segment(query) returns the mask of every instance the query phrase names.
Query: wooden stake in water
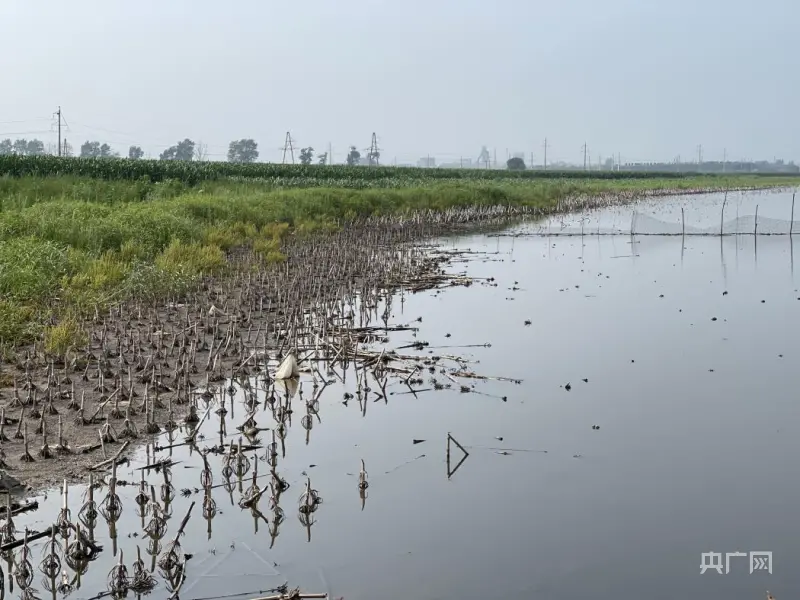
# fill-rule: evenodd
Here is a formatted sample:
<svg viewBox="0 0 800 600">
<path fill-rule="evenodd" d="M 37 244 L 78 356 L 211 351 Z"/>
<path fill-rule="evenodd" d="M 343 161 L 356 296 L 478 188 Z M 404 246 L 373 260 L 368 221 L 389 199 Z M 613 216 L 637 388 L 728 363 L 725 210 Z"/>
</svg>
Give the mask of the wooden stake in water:
<svg viewBox="0 0 800 600">
<path fill-rule="evenodd" d="M 754 236 L 757 236 L 758 215 L 758 213 L 759 205 L 757 205 L 755 211 L 755 219 L 754 232 Z"/>
<path fill-rule="evenodd" d="M 685 237 L 685 220 L 684 209 L 682 206 L 681 210 L 682 220 L 682 237 Z"/>
<path fill-rule="evenodd" d="M 791 237 L 793 230 L 793 224 L 794 220 L 793 218 L 794 214 L 795 200 L 796 192 L 793 192 L 792 201 L 791 212 L 790 225 L 789 234 Z"/>
<path fill-rule="evenodd" d="M 724 196 L 723 203 L 721 212 L 720 225 L 720 236 L 724 235 L 723 234 L 724 216 L 724 211 L 727 200 L 727 189 Z"/>
</svg>

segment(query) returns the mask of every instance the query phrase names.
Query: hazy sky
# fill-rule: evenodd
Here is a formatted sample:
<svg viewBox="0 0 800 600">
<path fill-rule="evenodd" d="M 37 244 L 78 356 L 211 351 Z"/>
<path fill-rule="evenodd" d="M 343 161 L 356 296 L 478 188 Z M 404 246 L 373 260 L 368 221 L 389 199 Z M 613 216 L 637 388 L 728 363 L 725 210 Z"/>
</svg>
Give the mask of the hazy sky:
<svg viewBox="0 0 800 600">
<path fill-rule="evenodd" d="M 619 152 L 624 160 L 696 159 L 699 143 L 705 159 L 757 158 L 800 159 L 800 48 L 797 31 L 800 3 L 796 0 L 325 0 L 137 0 L 0 0 L 0 138 L 35 137 L 54 143 L 50 117 L 60 104 L 71 130 L 65 134 L 74 147 L 88 139 L 106 141 L 123 154 L 135 142 L 154 155 L 183 137 L 205 141 L 213 158 L 223 159 L 229 140 L 252 136 L 259 144 L 263 160 L 278 160 L 287 129 L 299 146 L 312 145 L 319 151 L 332 144 L 336 162 L 343 161 L 347 146 L 368 147 L 374 130 L 385 161 L 413 162 L 427 152 L 442 159 L 475 158 L 484 144 L 504 161 L 506 150 L 532 152 L 540 164 L 543 138 L 549 138 L 548 160 L 581 161 L 585 141 L 593 161 Z"/>
</svg>

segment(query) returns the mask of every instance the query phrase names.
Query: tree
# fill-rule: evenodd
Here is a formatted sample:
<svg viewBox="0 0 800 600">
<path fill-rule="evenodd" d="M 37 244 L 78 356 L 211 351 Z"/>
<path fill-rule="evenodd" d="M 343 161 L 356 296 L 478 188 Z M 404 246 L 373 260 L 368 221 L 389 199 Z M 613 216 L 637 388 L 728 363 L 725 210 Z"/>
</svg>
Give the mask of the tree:
<svg viewBox="0 0 800 600">
<path fill-rule="evenodd" d="M 119 156 L 118 153 L 114 152 L 110 146 L 106 143 L 101 144 L 97 141 L 87 141 L 81 145 L 81 149 L 80 156 L 84 158 L 114 158 Z"/>
<path fill-rule="evenodd" d="M 351 166 L 358 165 L 360 162 L 361 157 L 360 153 L 355 146 L 351 146 L 350 151 L 348 155 L 346 160 L 347 164 Z"/>
<path fill-rule="evenodd" d="M 93 142 L 87 141 L 81 145 L 80 157 L 85 158 L 98 158 L 100 155 L 100 143 L 96 141 Z"/>
<path fill-rule="evenodd" d="M 326 165 L 327 163 L 328 157 L 328 153 L 326 152 L 318 156 L 318 164 L 321 165 Z"/>
<path fill-rule="evenodd" d="M 230 142 L 227 157 L 229 162 L 242 163 L 252 163 L 256 161 L 259 155 L 258 148 L 258 144 L 252 139 L 243 139 Z"/>
<path fill-rule="evenodd" d="M 301 164 L 305 165 L 309 165 L 312 163 L 314 150 L 313 147 L 309 147 L 305 148 L 302 148 L 300 152 L 300 160 Z"/>
<path fill-rule="evenodd" d="M 162 160 L 171 160 L 190 161 L 194 158 L 195 150 L 195 142 L 187 138 L 175 145 L 168 148 L 161 153 L 160 158 Z"/>
<path fill-rule="evenodd" d="M 523 159 L 519 157 L 513 157 L 507 160 L 507 166 L 508 170 L 525 170 L 526 166 Z"/>
<path fill-rule="evenodd" d="M 13 142 L 9 139 L 5 139 L 0 142 L 0 155 L 7 154 L 14 154 L 24 156 L 37 156 L 46 154 L 46 148 L 43 142 L 37 139 L 30 140 L 22 139 L 18 139 Z"/>
<path fill-rule="evenodd" d="M 177 146 L 171 146 L 163 151 L 159 156 L 159 160 L 176 160 Z"/>
<path fill-rule="evenodd" d="M 16 139 L 13 144 L 13 152 L 18 155 L 27 155 L 28 144 L 27 140 L 23 139 Z"/>
<path fill-rule="evenodd" d="M 115 152 L 114 152 L 108 144 L 104 143 L 99 147 L 99 156 L 102 158 L 114 158 L 120 156 Z"/>
<path fill-rule="evenodd" d="M 45 154 L 45 148 L 44 144 L 41 140 L 35 139 L 29 141 L 27 145 L 27 155 L 32 156 L 39 156 Z"/>
<path fill-rule="evenodd" d="M 208 156 L 208 146 L 201 141 L 195 146 L 195 159 L 198 161 L 203 161 L 207 160 Z"/>
<path fill-rule="evenodd" d="M 128 158 L 134 160 L 138 160 L 144 158 L 144 151 L 139 146 L 130 146 L 128 153 Z"/>
</svg>

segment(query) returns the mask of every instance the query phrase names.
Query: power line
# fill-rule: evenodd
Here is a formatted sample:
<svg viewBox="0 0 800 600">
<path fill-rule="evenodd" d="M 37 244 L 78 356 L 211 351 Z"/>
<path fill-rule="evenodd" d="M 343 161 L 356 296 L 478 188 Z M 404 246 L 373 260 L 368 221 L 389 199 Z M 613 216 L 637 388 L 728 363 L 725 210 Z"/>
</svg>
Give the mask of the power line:
<svg viewBox="0 0 800 600">
<path fill-rule="evenodd" d="M 16 124 L 27 123 L 42 121 L 49 121 L 51 118 L 33 118 L 35 119 L 16 120 L 0 121 L 0 125 Z"/>
<path fill-rule="evenodd" d="M 52 133 L 52 130 L 32 130 L 28 131 L 4 132 L 0 132 L 0 135 L 30 135 L 43 134 Z"/>
</svg>

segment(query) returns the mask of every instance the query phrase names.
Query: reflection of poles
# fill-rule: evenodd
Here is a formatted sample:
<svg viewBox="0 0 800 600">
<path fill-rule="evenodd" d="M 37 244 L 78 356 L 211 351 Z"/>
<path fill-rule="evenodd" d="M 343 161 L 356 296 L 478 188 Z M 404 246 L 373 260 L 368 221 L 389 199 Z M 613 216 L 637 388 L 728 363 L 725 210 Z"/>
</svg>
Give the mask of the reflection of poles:
<svg viewBox="0 0 800 600">
<path fill-rule="evenodd" d="M 757 244 L 758 236 L 757 232 L 758 222 L 758 213 L 759 205 L 756 205 L 755 215 L 754 234 L 754 259 L 757 264 Z"/>
<path fill-rule="evenodd" d="M 724 216 L 724 212 L 727 200 L 727 192 L 726 190 L 724 197 L 721 211 L 720 224 L 720 236 L 724 235 L 723 234 Z"/>
<path fill-rule="evenodd" d="M 684 207 L 681 207 L 681 213 L 682 233 L 682 238 L 685 238 L 685 220 Z"/>
<path fill-rule="evenodd" d="M 317 511 L 318 505 L 322 503 L 322 499 L 317 491 L 311 487 L 310 478 L 307 478 L 307 482 L 305 490 L 299 499 L 299 521 L 306 527 L 307 533 L 307 541 L 311 542 L 311 527 L 315 522 L 312 514 Z"/>
<path fill-rule="evenodd" d="M 0 540 L 3 546 L 14 542 L 16 530 L 14 525 L 11 501 L 11 496 L 7 493 L 6 500 L 6 521 L 0 529 Z M 13 580 L 12 576 L 13 564 L 13 553 L 8 550 L 5 554 L 7 566 L 7 572 L 9 591 L 13 592 Z M 2 587 L 2 580 L 5 576 L 0 573 L 0 587 Z"/>
<path fill-rule="evenodd" d="M 61 570 L 61 561 L 57 552 L 56 533 L 57 529 L 52 527 L 49 545 L 45 547 L 46 551 L 44 556 L 39 566 L 40 571 L 47 577 L 53 580 L 58 576 Z M 52 587 L 54 591 L 55 586 L 54 581 Z"/>
<path fill-rule="evenodd" d="M 120 551 L 118 563 L 110 571 L 108 575 L 108 587 L 113 597 L 122 597 L 127 593 L 130 583 L 127 568 L 123 561 L 123 552 Z"/>
<path fill-rule="evenodd" d="M 365 469 L 365 464 L 363 459 L 361 459 L 361 469 L 359 473 L 359 494 L 361 501 L 361 510 L 363 511 L 365 506 L 365 502 L 367 497 L 367 489 L 369 485 L 367 478 L 369 477 Z"/>
<path fill-rule="evenodd" d="M 79 518 L 87 528 L 90 541 L 94 541 L 94 528 L 96 524 L 96 520 L 98 515 L 97 506 L 96 502 L 94 500 L 94 483 L 93 474 L 89 473 L 89 483 L 87 491 L 87 500 L 81 508 L 79 512 Z"/>
<path fill-rule="evenodd" d="M 195 502 L 193 501 L 190 506 L 180 525 L 173 539 L 167 546 L 164 552 L 160 557 L 158 561 L 158 565 L 163 572 L 169 578 L 179 570 L 181 573 L 181 584 L 183 580 L 183 566 L 185 562 L 185 558 L 180 543 L 180 539 L 190 518 Z"/>
<path fill-rule="evenodd" d="M 117 549 L 117 540 L 116 523 L 122 512 L 122 503 L 116 491 L 117 478 L 116 477 L 116 461 L 112 461 L 112 474 L 109 483 L 109 491 L 101 506 L 101 512 L 108 523 L 109 527 L 109 536 L 113 543 L 113 555 L 116 555 Z"/>
<path fill-rule="evenodd" d="M 14 576 L 19 587 L 23 593 L 30 587 L 33 577 L 33 569 L 29 559 L 30 554 L 30 550 L 28 546 L 29 540 L 28 529 L 26 528 L 24 533 L 24 537 L 21 552 L 20 560 L 15 561 L 15 572 Z"/>
<path fill-rule="evenodd" d="M 301 422 L 301 426 L 305 429 L 306 433 L 305 439 L 306 445 L 309 445 L 310 439 L 310 432 L 313 427 L 313 415 L 309 410 L 306 415 L 302 417 Z"/>
<path fill-rule="evenodd" d="M 284 513 L 279 504 L 281 494 L 289 488 L 289 484 L 278 475 L 274 468 L 270 470 L 272 475 L 270 483 L 271 492 L 270 503 L 270 509 L 273 514 L 272 524 L 268 527 L 271 539 L 270 548 L 273 548 L 276 539 L 279 534 L 279 527 L 285 518 Z"/>
<path fill-rule="evenodd" d="M 150 499 L 148 495 L 148 491 L 147 484 L 145 480 L 145 471 L 143 468 L 140 472 L 141 476 L 139 487 L 139 492 L 135 498 L 135 501 L 138 507 L 137 512 L 141 518 L 141 526 L 143 530 L 145 527 L 145 517 L 148 511 L 148 503 Z"/>
<path fill-rule="evenodd" d="M 207 523 L 207 530 L 208 540 L 211 540 L 212 530 L 212 521 L 216 514 L 216 504 L 212 496 L 210 486 L 206 486 L 204 489 L 203 509 L 203 516 Z"/>
<path fill-rule="evenodd" d="M 68 544 L 71 525 L 70 523 L 71 519 L 71 514 L 68 507 L 68 486 L 67 481 L 65 478 L 63 482 L 62 501 L 62 507 L 58 517 L 57 524 L 61 536 Z"/>
</svg>

